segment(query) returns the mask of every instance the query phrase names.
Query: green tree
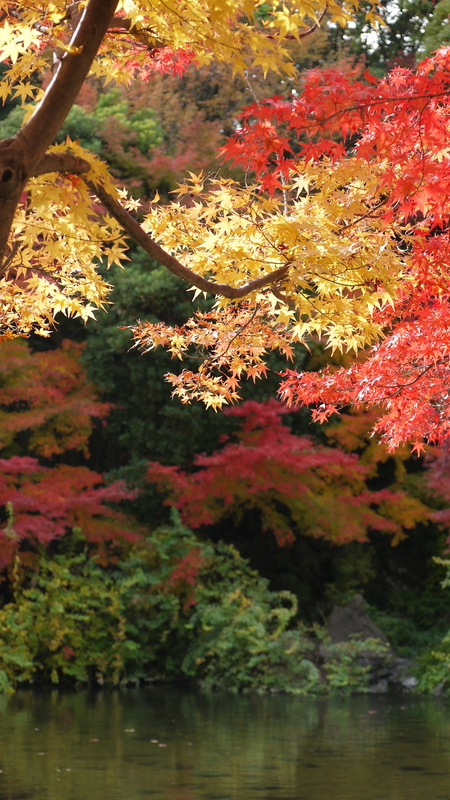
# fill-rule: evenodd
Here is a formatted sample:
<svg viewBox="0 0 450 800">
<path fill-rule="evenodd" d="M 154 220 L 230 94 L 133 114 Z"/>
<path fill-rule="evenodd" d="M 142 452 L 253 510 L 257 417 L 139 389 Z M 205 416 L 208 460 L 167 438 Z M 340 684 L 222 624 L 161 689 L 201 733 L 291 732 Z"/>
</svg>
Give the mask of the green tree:
<svg viewBox="0 0 450 800">
<path fill-rule="evenodd" d="M 440 0 L 434 7 L 432 13 L 424 30 L 420 48 L 423 55 L 429 55 L 434 51 L 450 43 L 450 24 L 449 20 L 450 10 L 450 4 L 448 0 Z"/>
</svg>

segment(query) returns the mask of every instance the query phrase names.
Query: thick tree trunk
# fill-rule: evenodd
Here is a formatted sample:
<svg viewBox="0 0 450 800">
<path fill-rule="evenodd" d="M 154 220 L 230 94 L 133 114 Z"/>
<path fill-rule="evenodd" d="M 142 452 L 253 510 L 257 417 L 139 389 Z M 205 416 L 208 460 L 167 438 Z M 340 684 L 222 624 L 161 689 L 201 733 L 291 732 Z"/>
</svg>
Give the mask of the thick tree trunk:
<svg viewBox="0 0 450 800">
<path fill-rule="evenodd" d="M 59 66 L 42 100 L 31 117 L 22 129 L 11 139 L 0 142 L 0 264 L 2 264 L 14 214 L 28 178 L 55 138 L 76 99 L 113 17 L 119 0 L 89 0 L 70 42 L 71 52 L 64 53 Z"/>
</svg>

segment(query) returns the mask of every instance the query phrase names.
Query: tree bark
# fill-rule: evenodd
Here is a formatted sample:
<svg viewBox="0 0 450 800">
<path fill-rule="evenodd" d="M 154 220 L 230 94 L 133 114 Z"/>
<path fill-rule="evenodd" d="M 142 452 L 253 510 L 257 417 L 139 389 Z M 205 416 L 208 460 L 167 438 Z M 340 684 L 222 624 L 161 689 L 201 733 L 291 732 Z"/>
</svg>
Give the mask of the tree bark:
<svg viewBox="0 0 450 800">
<path fill-rule="evenodd" d="M 34 177 L 52 172 L 59 173 L 68 173 L 74 175 L 82 175 L 87 173 L 90 168 L 90 164 L 85 160 L 69 153 L 57 153 L 52 152 L 44 154 L 30 171 L 29 177 Z"/>
<path fill-rule="evenodd" d="M 31 117 L 21 130 L 13 137 L 0 143 L 0 264 L 2 264 L 15 211 L 28 179 L 49 146 L 54 140 L 76 99 L 113 17 L 119 0 L 89 0 L 70 42 L 69 48 L 73 48 L 73 52 L 64 53 L 59 66 L 41 101 Z"/>
</svg>

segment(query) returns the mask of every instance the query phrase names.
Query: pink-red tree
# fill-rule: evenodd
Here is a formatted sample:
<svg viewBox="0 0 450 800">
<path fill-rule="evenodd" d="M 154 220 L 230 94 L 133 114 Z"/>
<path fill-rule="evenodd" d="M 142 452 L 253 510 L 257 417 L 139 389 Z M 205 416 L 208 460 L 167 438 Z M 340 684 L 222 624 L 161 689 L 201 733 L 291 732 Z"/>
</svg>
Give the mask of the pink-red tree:
<svg viewBox="0 0 450 800">
<path fill-rule="evenodd" d="M 60 349 L 33 353 L 24 342 L 12 341 L 3 344 L 0 372 L 0 445 L 4 455 L 10 455 L 0 459 L 0 504 L 3 520 L 0 526 L 0 570 L 13 562 L 15 553 L 20 549 L 22 562 L 32 559 L 38 549 L 76 529 L 103 558 L 107 558 L 109 545 L 119 545 L 140 539 L 139 526 L 114 507 L 117 503 L 135 498 L 136 494 L 119 481 L 106 486 L 102 476 L 85 466 L 72 466 L 58 462 L 75 451 L 87 455 L 89 439 L 95 419 L 104 422 L 110 406 L 98 401 L 93 386 L 89 384 L 79 362 L 80 346 L 64 341 Z M 28 454 L 33 453 L 44 459 L 43 463 Z"/>
<path fill-rule="evenodd" d="M 297 533 L 324 538 L 337 544 L 366 540 L 369 530 L 381 531 L 393 536 L 393 544 L 405 536 L 403 530 L 429 518 L 430 510 L 402 489 L 370 491 L 365 483 L 370 474 L 370 467 L 363 464 L 357 455 L 314 443 L 308 436 L 295 436 L 280 420 L 287 411 L 278 401 L 272 400 L 266 403 L 247 401 L 237 408 L 226 410 L 226 414 L 242 418 L 242 426 L 236 437 L 238 441 L 226 441 L 221 449 L 208 456 L 199 454 L 194 461 L 195 471 L 188 473 L 176 467 L 150 463 L 147 475 L 149 481 L 156 483 L 168 495 L 167 504 L 177 507 L 184 522 L 193 528 L 212 524 L 228 516 L 240 516 L 245 509 L 254 508 L 260 513 L 263 528 L 272 531 L 281 546 L 293 541 Z"/>
</svg>

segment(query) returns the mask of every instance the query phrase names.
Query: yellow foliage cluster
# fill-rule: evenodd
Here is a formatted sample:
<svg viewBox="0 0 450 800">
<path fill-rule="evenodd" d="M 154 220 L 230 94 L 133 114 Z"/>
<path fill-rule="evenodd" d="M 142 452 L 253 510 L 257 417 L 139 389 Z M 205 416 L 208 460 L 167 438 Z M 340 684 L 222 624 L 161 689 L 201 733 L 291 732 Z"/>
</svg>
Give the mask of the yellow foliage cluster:
<svg viewBox="0 0 450 800">
<path fill-rule="evenodd" d="M 120 263 L 125 257 L 126 245 L 120 225 L 106 214 L 100 219 L 93 209 L 93 203 L 86 185 L 79 177 L 50 173 L 30 179 L 23 202 L 19 205 L 12 229 L 10 242 L 11 260 L 0 279 L 0 291 L 2 295 L 2 307 L 0 335 L 8 339 L 11 334 L 27 334 L 33 330 L 46 336 L 56 313 L 61 312 L 68 316 L 80 316 L 84 321 L 93 316 L 94 309 L 105 303 L 110 287 L 99 275 L 96 268 L 100 261 L 107 264 Z M 68 141 L 64 144 L 52 146 L 51 152 L 71 152 L 89 159 L 93 179 L 102 180 L 114 195 L 116 190 L 109 178 L 105 165 L 77 144 Z"/>
<path fill-rule="evenodd" d="M 403 268 L 394 237 L 369 214 L 379 202 L 379 173 L 372 163 L 370 168 L 350 159 L 334 164 L 324 159 L 321 163 L 297 164 L 282 198 L 262 196 L 255 187 L 243 188 L 230 180 L 217 180 L 209 183 L 195 176 L 179 189 L 182 201 L 151 210 L 143 225 L 165 248 L 194 271 L 217 282 L 240 286 L 268 271 L 274 271 L 286 265 L 288 271 L 279 285 L 254 292 L 249 296 L 254 302 L 270 302 L 276 320 L 289 328 L 291 341 L 302 341 L 306 335 L 317 334 L 326 338 L 333 349 L 345 347 L 356 351 L 378 337 L 382 331 L 372 318 L 373 310 L 392 301 Z M 219 308 L 225 308 L 231 302 L 224 298 L 218 301 Z"/>
<path fill-rule="evenodd" d="M 268 353 L 277 349 L 289 359 L 293 357 L 290 335 L 285 326 L 278 323 L 271 304 L 264 300 L 256 303 L 246 300 L 237 305 L 233 303 L 224 308 L 205 313 L 199 312 L 182 327 L 173 327 L 160 323 L 142 322 L 133 328 L 136 344 L 148 352 L 162 345 L 176 358 L 181 360 L 192 349 L 202 355 L 203 363 L 196 372 L 185 369 L 178 375 L 170 373 L 165 377 L 173 387 L 173 393 L 184 403 L 188 403 L 194 398 L 217 410 L 230 401 L 240 399 L 237 390 L 241 378 L 245 376 L 254 380 L 267 374 L 265 360 Z"/>
<path fill-rule="evenodd" d="M 116 13 L 130 21 L 130 35 L 122 36 L 114 28 L 109 32 L 92 66 L 92 74 L 120 82 L 129 82 L 136 65 L 148 63 L 149 53 L 155 46 L 194 52 L 197 65 L 210 63 L 214 59 L 232 64 L 235 70 L 242 72 L 250 67 L 259 65 L 266 71 L 275 69 L 294 74 L 295 70 L 284 44 L 286 36 L 298 39 L 324 11 L 324 0 L 215 0 L 119 0 Z M 48 48 L 66 48 L 65 27 L 68 3 L 64 0 L 43 3 L 38 0 L 27 0 L 20 4 L 20 19 L 5 20 L 0 31 L 0 49 L 3 61 L 11 59 L 10 67 L 0 83 L 0 97 L 4 100 L 11 93 L 24 99 L 28 96 L 41 97 L 41 90 L 30 83 L 31 75 L 48 67 Z M 353 17 L 359 6 L 358 0 L 328 0 L 325 8 L 332 21 L 344 26 Z M 376 0 L 371 0 L 372 9 L 368 15 L 372 22 L 380 22 Z M 7 0 L 0 0 L 0 12 L 8 13 L 12 4 Z M 141 46 L 130 54 L 130 41 Z"/>
</svg>

